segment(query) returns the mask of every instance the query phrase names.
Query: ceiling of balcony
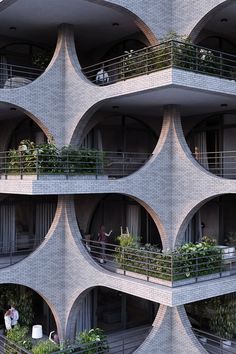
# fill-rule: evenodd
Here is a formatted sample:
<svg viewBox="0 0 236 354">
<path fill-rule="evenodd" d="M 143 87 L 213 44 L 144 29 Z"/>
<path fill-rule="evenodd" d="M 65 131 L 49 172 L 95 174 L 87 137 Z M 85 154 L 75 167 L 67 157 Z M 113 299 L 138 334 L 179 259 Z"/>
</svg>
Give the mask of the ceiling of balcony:
<svg viewBox="0 0 236 354">
<path fill-rule="evenodd" d="M 138 31 L 133 21 L 130 20 L 130 16 L 119 12 L 119 10 L 105 6 L 96 4 L 86 0 L 4 0 L 0 4 L 0 34 L 4 36 L 12 37 L 29 40 L 39 43 L 55 43 L 57 32 L 57 26 L 62 23 L 67 23 L 75 25 L 75 31 L 78 37 L 79 42 L 84 44 L 89 43 L 90 50 L 93 43 L 95 47 L 102 43 L 108 43 Z M 114 27 L 112 23 L 119 23 Z M 17 29 L 9 29 L 14 26 Z M 9 1 L 9 6 L 6 5 Z"/>
<path fill-rule="evenodd" d="M 236 110 L 236 103 L 235 96 L 231 95 L 223 95 L 212 92 L 181 87 L 170 86 L 165 88 L 151 90 L 147 91 L 139 92 L 135 94 L 123 96 L 109 100 L 104 103 L 104 109 L 123 114 L 134 114 L 137 116 L 144 116 L 146 115 L 158 118 L 163 115 L 163 106 L 172 104 L 180 106 L 182 116 L 191 116 L 209 114 L 233 110 Z"/>
</svg>

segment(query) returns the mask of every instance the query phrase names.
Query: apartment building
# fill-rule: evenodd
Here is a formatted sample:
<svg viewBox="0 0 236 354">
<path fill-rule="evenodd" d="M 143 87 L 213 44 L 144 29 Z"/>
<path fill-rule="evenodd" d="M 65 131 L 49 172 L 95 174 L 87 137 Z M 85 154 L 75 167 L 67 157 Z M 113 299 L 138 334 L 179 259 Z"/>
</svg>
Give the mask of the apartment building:
<svg viewBox="0 0 236 354">
<path fill-rule="evenodd" d="M 231 353 L 236 325 L 234 308 L 236 245 L 236 44 L 234 26 L 236 18 L 236 2 L 231 0 L 183 0 L 1 0 L 0 5 L 0 276 L 1 291 L 14 287 L 19 295 L 30 291 L 33 298 L 34 324 L 42 323 L 45 336 L 55 329 L 61 339 L 74 338 L 81 331 L 98 327 L 103 329 L 109 338 L 117 338 L 124 344 L 122 353 L 217 353 L 223 348 Z M 118 244 L 119 235 L 129 238 L 130 244 Z M 99 236 L 106 232 L 106 242 Z M 222 325 L 229 322 L 233 330 Z"/>
</svg>

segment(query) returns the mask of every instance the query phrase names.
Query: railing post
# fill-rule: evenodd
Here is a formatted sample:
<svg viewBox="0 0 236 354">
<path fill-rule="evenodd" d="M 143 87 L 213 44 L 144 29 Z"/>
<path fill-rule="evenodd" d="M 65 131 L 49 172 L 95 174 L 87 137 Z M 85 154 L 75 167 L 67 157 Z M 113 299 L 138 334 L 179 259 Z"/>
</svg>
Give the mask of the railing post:
<svg viewBox="0 0 236 354">
<path fill-rule="evenodd" d="M 66 155 L 66 164 L 65 168 L 66 170 L 66 179 L 70 178 L 69 177 L 69 168 L 70 170 L 69 163 L 69 153 L 67 148 Z M 63 167 L 64 169 L 64 166 Z"/>
<path fill-rule="evenodd" d="M 38 152 L 38 148 L 36 148 L 36 173 L 37 181 L 39 178 L 39 167 Z"/>
<path fill-rule="evenodd" d="M 223 57 L 221 51 L 220 54 L 220 70 L 219 75 L 222 76 L 223 76 Z"/>
<path fill-rule="evenodd" d="M 174 278 L 174 259 L 173 261 L 174 257 L 174 254 L 172 254 L 170 255 L 171 259 L 171 285 L 173 288 Z"/>
<path fill-rule="evenodd" d="M 196 274 L 196 282 L 198 282 L 198 278 L 199 274 L 198 275 L 199 269 L 198 258 L 196 255 L 196 272 L 195 270 Z"/>
<path fill-rule="evenodd" d="M 96 179 L 98 179 L 98 153 L 96 150 Z"/>
<path fill-rule="evenodd" d="M 7 174 L 7 160 L 8 162 L 7 157 L 7 152 L 4 152 L 4 170 L 5 178 L 6 180 L 8 175 Z"/>
<path fill-rule="evenodd" d="M 149 48 L 147 47 L 145 51 L 145 73 L 148 74 L 149 70 L 148 64 L 149 60 Z"/>
<path fill-rule="evenodd" d="M 124 164 L 125 162 L 125 154 L 126 153 L 122 152 L 122 175 L 124 178 L 125 168 Z"/>
<path fill-rule="evenodd" d="M 20 156 L 20 178 L 23 179 L 23 173 L 22 158 L 22 151 L 19 152 Z"/>
</svg>

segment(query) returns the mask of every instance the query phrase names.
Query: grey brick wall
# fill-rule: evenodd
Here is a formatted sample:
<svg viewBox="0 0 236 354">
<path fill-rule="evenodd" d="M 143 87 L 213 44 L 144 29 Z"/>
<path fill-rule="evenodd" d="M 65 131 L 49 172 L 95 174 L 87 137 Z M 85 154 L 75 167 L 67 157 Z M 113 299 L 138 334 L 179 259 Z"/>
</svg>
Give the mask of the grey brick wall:
<svg viewBox="0 0 236 354">
<path fill-rule="evenodd" d="M 234 277 L 209 281 L 201 284 L 172 289 L 160 285 L 147 283 L 103 270 L 90 257 L 81 243 L 75 214 L 73 194 L 108 193 L 119 193 L 132 196 L 148 210 L 159 229 L 164 248 L 172 248 L 181 241 L 182 234 L 190 218 L 203 202 L 215 196 L 226 193 L 236 193 L 236 181 L 218 178 L 205 171 L 192 157 L 183 135 L 179 107 L 174 106 L 170 95 L 169 105 L 163 108 L 163 124 L 161 134 L 152 158 L 143 168 L 127 178 L 116 180 L 68 180 L 52 179 L 35 181 L 10 179 L 0 181 L 0 189 L 1 193 L 38 194 L 60 194 L 56 216 L 45 240 L 35 252 L 16 265 L 0 270 L 0 283 L 15 283 L 28 286 L 36 291 L 47 301 L 55 317 L 60 337 L 70 335 L 75 319 L 75 308 L 86 291 L 96 286 L 104 286 L 157 302 L 162 304 L 155 320 L 151 334 L 136 353 L 206 353 L 192 332 L 182 304 L 225 293 L 234 292 L 236 288 Z M 198 90 L 202 89 L 224 95 L 235 95 L 235 82 L 174 70 L 168 70 L 114 84 L 108 87 L 97 87 L 89 82 L 82 74 L 75 50 L 72 26 L 62 25 L 59 30 L 57 46 L 51 62 L 45 73 L 35 81 L 25 87 L 9 90 L 0 90 L 0 100 L 19 107 L 38 123 L 47 135 L 53 135 L 58 146 L 80 140 L 93 113 L 104 101 L 111 98 L 134 94 L 141 91 L 149 92 L 176 85 Z M 218 5 L 229 3 L 222 1 L 158 0 L 116 0 L 108 2 L 97 0 L 103 6 L 120 5 L 117 9 L 126 13 L 133 12 L 132 20 L 136 21 L 138 27 L 144 30 L 152 44 L 171 30 L 184 34 L 190 34 L 195 27 L 194 36 L 204 21 L 203 17 Z M 0 146 L 4 146 L 3 138 Z"/>
</svg>

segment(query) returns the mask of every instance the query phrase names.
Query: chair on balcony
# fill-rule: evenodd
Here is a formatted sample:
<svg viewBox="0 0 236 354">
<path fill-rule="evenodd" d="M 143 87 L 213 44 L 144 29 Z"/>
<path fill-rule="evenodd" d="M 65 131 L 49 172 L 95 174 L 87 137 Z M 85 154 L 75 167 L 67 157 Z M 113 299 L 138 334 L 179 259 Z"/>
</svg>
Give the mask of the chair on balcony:
<svg viewBox="0 0 236 354">
<path fill-rule="evenodd" d="M 16 88 L 24 86 L 32 82 L 31 80 L 26 78 L 22 77 L 15 76 L 15 77 L 8 78 L 5 82 L 3 88 Z"/>
</svg>

